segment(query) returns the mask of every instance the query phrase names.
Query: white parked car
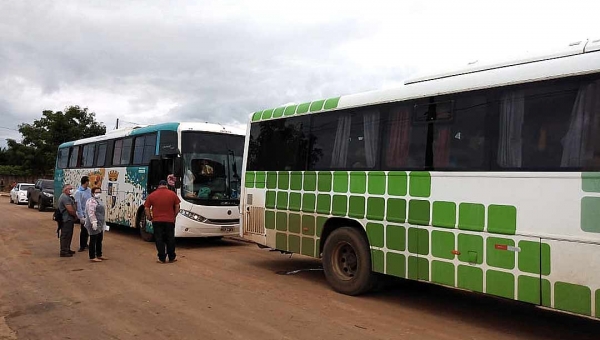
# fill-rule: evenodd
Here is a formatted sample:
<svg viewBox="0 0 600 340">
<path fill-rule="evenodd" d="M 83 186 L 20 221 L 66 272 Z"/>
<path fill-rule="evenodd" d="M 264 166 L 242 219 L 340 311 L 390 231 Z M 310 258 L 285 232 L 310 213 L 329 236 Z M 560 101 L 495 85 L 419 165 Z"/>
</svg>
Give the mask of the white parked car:
<svg viewBox="0 0 600 340">
<path fill-rule="evenodd" d="M 26 203 L 28 202 L 27 193 L 28 188 L 34 186 L 34 184 L 28 183 L 17 183 L 15 187 L 10 191 L 10 203 L 20 204 L 22 203 Z"/>
</svg>

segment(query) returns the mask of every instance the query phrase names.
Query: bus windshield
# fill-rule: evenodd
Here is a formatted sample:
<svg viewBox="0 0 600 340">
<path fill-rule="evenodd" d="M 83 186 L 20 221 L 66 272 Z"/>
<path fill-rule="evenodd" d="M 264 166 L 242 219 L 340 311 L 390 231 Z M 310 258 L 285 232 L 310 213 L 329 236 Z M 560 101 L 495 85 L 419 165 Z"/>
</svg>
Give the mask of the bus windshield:
<svg viewBox="0 0 600 340">
<path fill-rule="evenodd" d="M 240 174 L 243 154 L 244 136 L 206 132 L 192 131 L 183 131 L 181 137 L 183 168 L 183 178 L 182 195 L 185 200 L 195 204 L 206 205 L 235 205 L 239 204 L 240 185 L 241 181 Z"/>
</svg>

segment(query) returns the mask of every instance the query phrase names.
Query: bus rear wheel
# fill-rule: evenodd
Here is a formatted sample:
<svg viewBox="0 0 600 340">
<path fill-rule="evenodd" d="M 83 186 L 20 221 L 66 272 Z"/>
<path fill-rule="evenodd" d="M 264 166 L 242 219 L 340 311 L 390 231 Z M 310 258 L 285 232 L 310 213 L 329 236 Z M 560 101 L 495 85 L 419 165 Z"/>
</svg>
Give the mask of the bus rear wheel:
<svg viewBox="0 0 600 340">
<path fill-rule="evenodd" d="M 325 275 L 328 282 L 335 291 L 349 295 L 358 295 L 366 292 L 372 289 L 375 280 L 374 275 L 371 270 L 371 256 L 369 244 L 363 235 L 357 229 L 349 227 L 342 227 L 333 231 L 326 241 L 323 250 L 323 256 L 322 260 Z"/>
<path fill-rule="evenodd" d="M 141 210 L 138 217 L 137 222 L 137 228 L 139 229 L 140 235 L 143 241 L 150 242 L 154 241 L 154 237 L 153 233 L 150 233 L 146 231 L 146 226 L 148 222 L 146 218 L 145 211 Z"/>
</svg>

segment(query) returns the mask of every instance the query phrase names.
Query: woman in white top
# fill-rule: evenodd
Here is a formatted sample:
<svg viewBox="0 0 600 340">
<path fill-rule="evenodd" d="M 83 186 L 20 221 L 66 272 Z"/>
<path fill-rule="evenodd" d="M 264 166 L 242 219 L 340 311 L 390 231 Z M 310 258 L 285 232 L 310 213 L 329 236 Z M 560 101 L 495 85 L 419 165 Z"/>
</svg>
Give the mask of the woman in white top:
<svg viewBox="0 0 600 340">
<path fill-rule="evenodd" d="M 102 255 L 102 250 L 103 232 L 106 228 L 105 211 L 105 206 L 101 200 L 101 189 L 95 186 L 92 190 L 92 197 L 87 200 L 85 210 L 86 210 L 85 227 L 87 229 L 90 236 L 89 249 L 89 257 L 92 262 L 101 262 L 106 259 Z"/>
</svg>

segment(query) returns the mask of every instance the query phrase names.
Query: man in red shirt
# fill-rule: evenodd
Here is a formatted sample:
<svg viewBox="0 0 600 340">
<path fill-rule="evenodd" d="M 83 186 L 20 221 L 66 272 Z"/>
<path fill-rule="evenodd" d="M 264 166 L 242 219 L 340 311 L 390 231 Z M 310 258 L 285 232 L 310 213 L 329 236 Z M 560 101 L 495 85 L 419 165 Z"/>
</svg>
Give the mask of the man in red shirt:
<svg viewBox="0 0 600 340">
<path fill-rule="evenodd" d="M 144 204 L 146 216 L 148 220 L 152 221 L 154 232 L 156 246 L 158 253 L 158 263 L 165 263 L 166 259 L 166 255 L 168 255 L 170 264 L 176 261 L 175 244 L 174 230 L 176 217 L 180 209 L 180 200 L 176 194 L 167 188 L 167 181 L 161 180 L 157 189 L 148 196 Z"/>
</svg>

